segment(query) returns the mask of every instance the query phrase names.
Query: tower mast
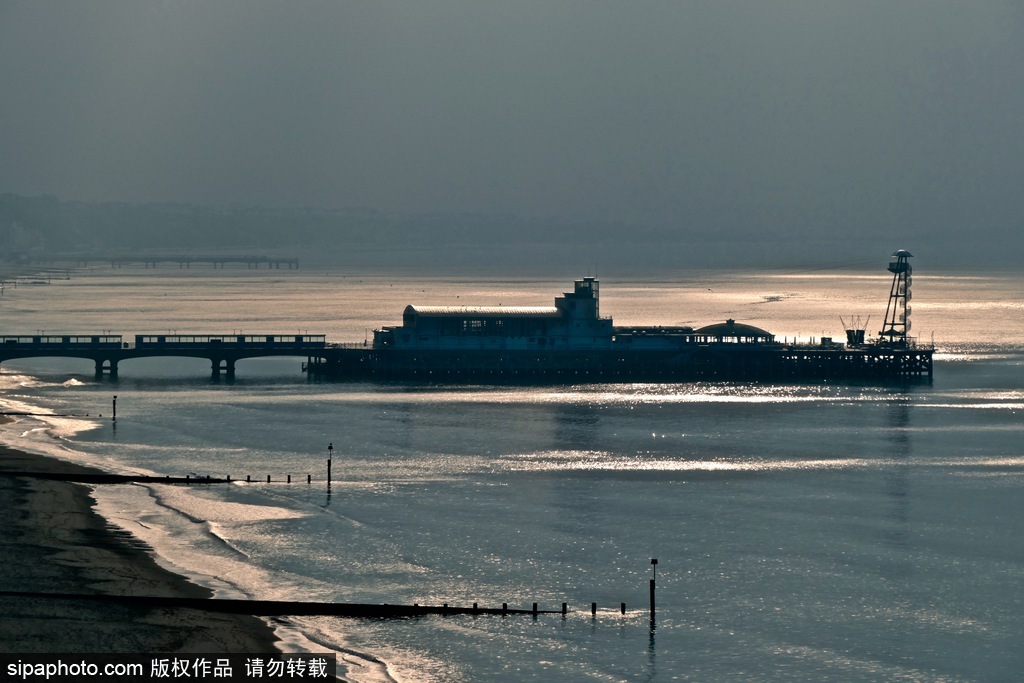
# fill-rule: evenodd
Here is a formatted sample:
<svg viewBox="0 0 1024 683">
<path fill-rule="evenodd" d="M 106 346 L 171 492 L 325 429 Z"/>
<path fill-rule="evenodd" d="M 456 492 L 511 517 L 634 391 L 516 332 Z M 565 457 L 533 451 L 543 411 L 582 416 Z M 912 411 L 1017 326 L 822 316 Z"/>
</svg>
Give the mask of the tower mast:
<svg viewBox="0 0 1024 683">
<path fill-rule="evenodd" d="M 909 303 L 911 299 L 912 268 L 908 260 L 913 255 L 908 251 L 901 249 L 892 254 L 892 258 L 887 269 L 894 274 L 884 324 L 880 336 L 890 344 L 900 346 L 906 346 L 908 333 L 911 328 L 910 316 L 911 310 Z"/>
</svg>

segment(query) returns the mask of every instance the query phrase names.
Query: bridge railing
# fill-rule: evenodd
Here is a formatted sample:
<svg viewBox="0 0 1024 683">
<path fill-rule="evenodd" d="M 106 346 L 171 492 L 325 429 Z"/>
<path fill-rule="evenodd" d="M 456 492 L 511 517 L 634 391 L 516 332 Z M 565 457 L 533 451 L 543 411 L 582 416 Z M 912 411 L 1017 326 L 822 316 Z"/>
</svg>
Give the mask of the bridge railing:
<svg viewBox="0 0 1024 683">
<path fill-rule="evenodd" d="M 307 335 L 135 335 L 135 349 L 155 349 L 173 347 L 207 347 L 216 345 L 228 348 L 252 348 L 293 346 L 303 348 L 317 348 L 326 346 L 326 335 Z"/>
<path fill-rule="evenodd" d="M 41 335 L 29 336 L 5 335 L 0 337 L 0 343 L 9 348 L 13 347 L 20 348 L 28 347 L 33 348 L 78 347 L 101 348 L 121 348 L 123 339 L 122 335 Z"/>
</svg>

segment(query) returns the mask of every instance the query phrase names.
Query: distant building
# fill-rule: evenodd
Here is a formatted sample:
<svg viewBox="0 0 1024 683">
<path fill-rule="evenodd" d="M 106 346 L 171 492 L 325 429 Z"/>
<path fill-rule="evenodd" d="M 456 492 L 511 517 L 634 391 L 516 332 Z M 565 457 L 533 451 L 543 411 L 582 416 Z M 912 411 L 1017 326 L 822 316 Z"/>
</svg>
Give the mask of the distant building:
<svg viewBox="0 0 1024 683">
<path fill-rule="evenodd" d="M 404 310 L 402 327 L 383 327 L 374 332 L 374 346 L 378 348 L 413 349 L 457 349 L 461 348 L 527 350 L 556 348 L 573 349 L 590 349 L 609 348 L 613 335 L 612 320 L 599 316 L 599 283 L 596 278 L 587 277 L 575 282 L 574 290 L 556 298 L 554 307 L 448 307 L 408 305 Z"/>
<path fill-rule="evenodd" d="M 697 329 L 685 326 L 614 327 L 611 318 L 600 318 L 599 282 L 594 276 L 575 280 L 573 291 L 556 298 L 554 307 L 406 306 L 401 326 L 383 328 L 374 332 L 374 348 L 410 350 L 420 349 L 561 350 L 597 350 L 669 348 L 694 344 L 774 344 L 774 335 L 763 329 L 729 320 Z"/>
</svg>

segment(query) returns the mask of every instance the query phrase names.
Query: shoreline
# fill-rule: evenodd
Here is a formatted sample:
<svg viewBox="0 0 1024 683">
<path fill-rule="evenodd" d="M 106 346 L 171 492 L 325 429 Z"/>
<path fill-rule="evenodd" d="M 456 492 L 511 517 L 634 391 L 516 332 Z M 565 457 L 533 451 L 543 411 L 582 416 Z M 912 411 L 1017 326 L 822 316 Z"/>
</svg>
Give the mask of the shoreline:
<svg viewBox="0 0 1024 683">
<path fill-rule="evenodd" d="M 10 523 L 0 526 L 0 561 L 6 569 L 0 579 L 1 590 L 179 598 L 207 598 L 213 593 L 158 565 L 148 548 L 126 532 L 112 525 L 96 511 L 90 485 L 32 477 L 0 475 L 0 506 L 9 511 Z M 273 626 L 259 618 L 245 615 L 221 614 L 185 608 L 168 609 L 120 603 L 103 604 L 0 595 L 0 648 L 7 652 L 180 653 L 272 654 L 280 651 Z M 0 445 L 0 471 L 41 472 L 53 474 L 104 474 L 99 470 Z"/>
<path fill-rule="evenodd" d="M 0 577 L 0 589 L 14 591 L 94 593 L 109 595 L 150 595 L 173 598 L 207 598 L 213 593 L 158 565 L 150 549 L 130 534 L 109 523 L 97 510 L 90 485 L 33 477 L 0 475 L 0 508 L 7 510 L 9 522 L 0 526 L 0 561 L 5 570 Z M 97 653 L 278 653 L 280 640 L 270 623 L 253 616 L 210 613 L 192 609 L 162 609 L 122 603 L 102 605 L 0 595 L 0 649 L 10 653 L 82 652 Z M 0 470 L 95 476 L 108 474 L 100 470 L 0 445 Z M 1 281 L 37 274 L 40 267 L 5 264 L 0 267 Z M 0 422 L 12 422 L 12 418 L 0 415 Z"/>
</svg>

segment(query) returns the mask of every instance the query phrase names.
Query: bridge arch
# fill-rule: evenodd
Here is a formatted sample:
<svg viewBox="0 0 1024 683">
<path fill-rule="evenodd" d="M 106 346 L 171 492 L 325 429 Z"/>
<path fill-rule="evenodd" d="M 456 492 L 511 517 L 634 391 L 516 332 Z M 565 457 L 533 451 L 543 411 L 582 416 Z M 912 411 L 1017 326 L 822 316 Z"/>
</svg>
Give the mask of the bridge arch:
<svg viewBox="0 0 1024 683">
<path fill-rule="evenodd" d="M 291 356 L 308 358 L 321 353 L 327 347 L 325 335 L 137 335 L 134 342 L 124 342 L 120 335 L 89 336 L 76 335 L 52 336 L 0 337 L 0 362 L 22 358 L 81 358 L 93 361 L 97 378 L 117 378 L 120 363 L 131 359 L 165 357 L 183 357 L 204 359 L 210 362 L 211 373 L 215 378 L 224 375 L 232 379 L 238 361 L 250 358 Z"/>
</svg>

